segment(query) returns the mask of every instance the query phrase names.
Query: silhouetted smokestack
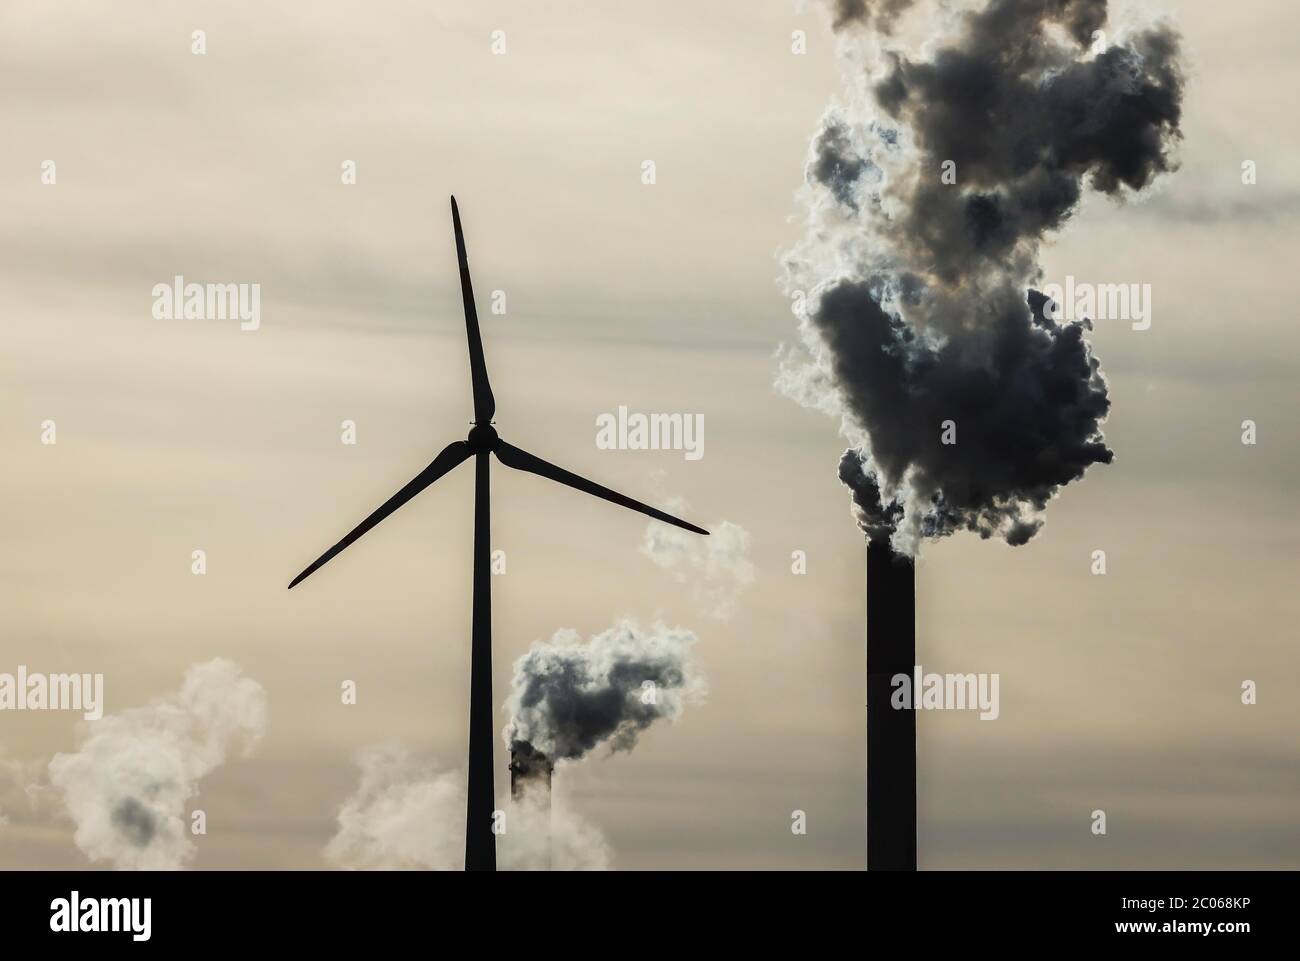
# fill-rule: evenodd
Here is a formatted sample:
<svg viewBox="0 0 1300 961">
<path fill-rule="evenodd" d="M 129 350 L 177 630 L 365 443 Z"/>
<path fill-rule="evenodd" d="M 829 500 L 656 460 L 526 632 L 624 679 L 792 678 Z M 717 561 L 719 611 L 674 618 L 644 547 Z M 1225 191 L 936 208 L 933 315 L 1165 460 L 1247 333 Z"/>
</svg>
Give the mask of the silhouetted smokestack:
<svg viewBox="0 0 1300 961">
<path fill-rule="evenodd" d="M 915 573 L 912 559 L 893 550 L 886 538 L 874 538 L 868 544 L 867 587 L 867 870 L 917 870 L 915 710 L 910 699 L 902 709 L 893 708 L 891 679 L 898 674 L 912 675 L 915 663 Z"/>
<path fill-rule="evenodd" d="M 542 812 L 545 825 L 545 870 L 553 870 L 553 854 L 551 844 L 551 795 L 554 764 L 548 757 L 524 741 L 512 741 L 511 746 L 511 760 L 509 768 L 511 775 L 511 792 L 512 802 L 517 805 L 527 804 L 532 805 Z"/>
<path fill-rule="evenodd" d="M 868 540 L 868 867 L 916 869 L 915 715 L 912 704 L 892 709 L 890 679 L 915 665 L 914 570 L 910 562 L 923 540 L 965 531 L 1023 546 L 1044 526 L 1046 509 L 1062 487 L 1114 458 L 1101 431 L 1110 407 L 1108 388 L 1088 338 L 1092 323 L 1049 299 L 1039 252 L 1061 232 L 1090 191 L 1124 201 L 1176 168 L 1184 82 L 1178 34 L 1164 22 L 1107 31 L 1107 0 L 992 0 L 954 5 L 939 0 L 826 0 L 848 71 L 850 95 L 824 112 L 806 163 L 807 237 L 785 254 L 785 285 L 799 315 L 802 350 L 784 355 L 776 386 L 802 404 L 834 415 L 851 447 L 840 460 L 840 477 L 853 493 L 854 513 Z M 918 49 L 891 35 L 900 17 L 926 28 Z"/>
</svg>

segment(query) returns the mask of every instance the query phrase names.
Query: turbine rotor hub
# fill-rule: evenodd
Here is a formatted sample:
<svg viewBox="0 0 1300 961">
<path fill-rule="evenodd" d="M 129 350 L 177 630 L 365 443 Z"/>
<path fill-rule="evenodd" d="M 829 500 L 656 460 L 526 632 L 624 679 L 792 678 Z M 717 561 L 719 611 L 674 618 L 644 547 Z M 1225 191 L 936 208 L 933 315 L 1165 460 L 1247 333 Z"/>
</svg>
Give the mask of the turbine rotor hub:
<svg viewBox="0 0 1300 961">
<path fill-rule="evenodd" d="M 494 451 L 498 441 L 498 432 L 489 424 L 476 424 L 468 434 L 467 441 L 474 453 L 484 453 Z"/>
</svg>

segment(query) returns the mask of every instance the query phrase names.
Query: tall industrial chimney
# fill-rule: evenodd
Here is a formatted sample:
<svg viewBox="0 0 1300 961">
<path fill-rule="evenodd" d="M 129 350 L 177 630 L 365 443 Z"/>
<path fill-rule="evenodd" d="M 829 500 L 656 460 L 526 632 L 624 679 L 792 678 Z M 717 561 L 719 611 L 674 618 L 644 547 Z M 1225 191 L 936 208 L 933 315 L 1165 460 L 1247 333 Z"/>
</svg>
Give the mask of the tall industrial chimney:
<svg viewBox="0 0 1300 961">
<path fill-rule="evenodd" d="M 915 575 L 913 559 L 894 552 L 886 538 L 874 538 L 868 542 L 867 581 L 867 870 L 917 870 L 916 774 L 916 745 L 915 712 L 910 698 L 901 710 L 891 706 L 892 679 L 896 674 L 912 675 L 915 664 Z"/>
</svg>

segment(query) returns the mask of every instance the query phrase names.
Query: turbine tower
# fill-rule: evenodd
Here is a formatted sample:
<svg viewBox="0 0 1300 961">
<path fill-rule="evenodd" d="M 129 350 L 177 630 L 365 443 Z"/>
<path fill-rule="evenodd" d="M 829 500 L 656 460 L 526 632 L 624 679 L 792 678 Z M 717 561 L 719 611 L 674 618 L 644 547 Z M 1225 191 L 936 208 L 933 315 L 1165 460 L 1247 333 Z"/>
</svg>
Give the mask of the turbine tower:
<svg viewBox="0 0 1300 961">
<path fill-rule="evenodd" d="M 489 469 L 491 454 L 508 467 L 533 473 L 698 534 L 707 535 L 707 531 L 556 466 L 502 440 L 492 425 L 496 406 L 487 374 L 460 217 L 454 196 L 451 203 L 468 341 L 475 422 L 466 440 L 455 441 L 445 447 L 426 468 L 290 582 L 293 588 L 426 488 L 466 460 L 475 456 L 475 489 L 469 745 L 465 870 L 495 870 L 493 759 L 493 706 L 491 685 L 490 520 Z"/>
</svg>

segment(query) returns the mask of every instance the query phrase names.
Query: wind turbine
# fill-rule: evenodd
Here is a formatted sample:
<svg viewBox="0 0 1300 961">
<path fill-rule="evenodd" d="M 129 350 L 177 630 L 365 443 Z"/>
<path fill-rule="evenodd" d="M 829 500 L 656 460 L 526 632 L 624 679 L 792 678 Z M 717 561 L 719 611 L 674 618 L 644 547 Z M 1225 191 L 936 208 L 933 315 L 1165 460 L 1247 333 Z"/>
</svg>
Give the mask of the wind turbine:
<svg viewBox="0 0 1300 961">
<path fill-rule="evenodd" d="M 707 531 L 563 469 L 502 440 L 492 425 L 496 406 L 487 374 L 459 212 L 454 195 L 451 202 L 468 341 L 475 423 L 466 438 L 447 445 L 426 468 L 290 582 L 292 589 L 430 485 L 472 456 L 476 458 L 469 749 L 465 870 L 495 870 L 493 759 L 493 707 L 491 687 L 491 652 L 489 455 L 493 454 L 508 467 L 533 473 L 698 534 L 707 535 Z"/>
</svg>

